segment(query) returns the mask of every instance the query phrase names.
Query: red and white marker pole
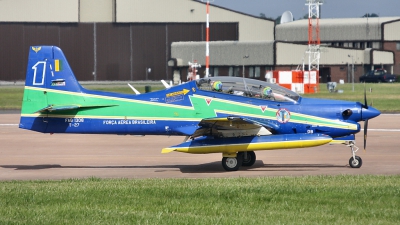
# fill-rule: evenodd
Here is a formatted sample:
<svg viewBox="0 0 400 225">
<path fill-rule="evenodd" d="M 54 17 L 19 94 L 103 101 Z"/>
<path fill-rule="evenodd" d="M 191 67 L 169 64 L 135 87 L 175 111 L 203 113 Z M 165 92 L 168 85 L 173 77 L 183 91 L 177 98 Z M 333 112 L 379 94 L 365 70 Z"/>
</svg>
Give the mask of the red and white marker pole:
<svg viewBox="0 0 400 225">
<path fill-rule="evenodd" d="M 205 77 L 208 77 L 209 75 L 209 1 L 207 1 L 206 10 L 207 14 L 206 31 L 206 72 Z"/>
</svg>

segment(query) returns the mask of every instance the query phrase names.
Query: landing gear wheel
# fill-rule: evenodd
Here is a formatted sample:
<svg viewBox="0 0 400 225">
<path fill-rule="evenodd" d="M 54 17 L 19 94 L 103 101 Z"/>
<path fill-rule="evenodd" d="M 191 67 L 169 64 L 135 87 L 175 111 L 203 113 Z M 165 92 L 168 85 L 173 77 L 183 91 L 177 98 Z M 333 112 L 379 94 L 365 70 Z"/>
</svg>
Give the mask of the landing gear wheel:
<svg viewBox="0 0 400 225">
<path fill-rule="evenodd" d="M 243 159 L 243 155 L 239 154 L 238 153 L 237 157 L 223 157 L 222 160 L 222 164 L 223 168 L 227 171 L 237 171 L 240 167 L 242 163 Z"/>
<path fill-rule="evenodd" d="M 353 157 L 355 158 L 351 157 L 349 160 L 349 163 L 350 167 L 355 168 L 360 168 L 362 165 L 362 161 L 361 157 L 357 156 Z"/>
<path fill-rule="evenodd" d="M 244 152 L 243 155 L 243 159 L 242 166 L 249 167 L 253 165 L 254 165 L 254 164 L 256 160 L 256 153 L 255 155 L 254 151 L 247 151 L 249 152 Z"/>
</svg>

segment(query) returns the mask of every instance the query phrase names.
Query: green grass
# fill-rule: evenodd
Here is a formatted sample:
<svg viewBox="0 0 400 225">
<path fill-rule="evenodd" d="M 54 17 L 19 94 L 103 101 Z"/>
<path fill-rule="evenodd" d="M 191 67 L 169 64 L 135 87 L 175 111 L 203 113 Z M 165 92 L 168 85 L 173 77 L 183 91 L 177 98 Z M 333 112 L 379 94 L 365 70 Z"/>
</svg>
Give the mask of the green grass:
<svg viewBox="0 0 400 225">
<path fill-rule="evenodd" d="M 364 87 L 366 90 L 368 105 L 372 105 L 371 104 L 382 112 L 389 113 L 400 113 L 400 83 L 369 83 L 365 84 L 356 83 L 354 86 L 354 93 L 353 91 L 352 84 L 338 84 L 337 87 L 338 90 L 343 90 L 343 93 L 336 93 L 338 92 L 331 93 L 326 89 L 326 84 L 320 84 L 318 94 L 305 94 L 304 97 L 345 100 L 352 101 L 358 101 L 364 104 Z"/>
<path fill-rule="evenodd" d="M 366 84 L 365 86 L 367 93 L 368 104 L 372 104 L 383 113 L 400 113 L 400 83 L 374 83 L 372 84 Z M 352 90 L 352 84 L 338 84 L 337 89 L 343 90 L 343 93 L 329 93 L 326 87 L 326 84 L 320 84 L 318 93 L 314 94 L 303 94 L 304 97 L 332 99 L 339 99 L 343 100 L 364 102 L 364 84 L 356 83 L 354 86 L 354 93 Z M 0 110 L 5 109 L 20 109 L 23 95 L 23 86 L 0 86 Z M 97 84 L 95 85 L 89 84 L 84 86 L 89 89 L 95 90 L 124 93 L 134 93 L 126 84 L 102 84 L 104 85 Z M 135 85 L 135 88 L 143 94 L 145 91 L 145 85 Z M 157 85 L 151 85 L 152 91 L 163 89 L 163 86 Z M 369 92 L 371 88 L 372 92 Z"/>
<path fill-rule="evenodd" d="M 21 107 L 23 95 L 23 91 L 24 87 L 22 86 L 0 86 L 0 110 L 9 109 L 20 109 Z"/>
<path fill-rule="evenodd" d="M 81 180 L 43 181 L 23 181 L 1 182 L 0 191 L 0 224 L 400 224 L 400 176 L 344 176 L 273 177 L 253 178 L 186 179 L 101 179 L 93 178 Z"/>
</svg>

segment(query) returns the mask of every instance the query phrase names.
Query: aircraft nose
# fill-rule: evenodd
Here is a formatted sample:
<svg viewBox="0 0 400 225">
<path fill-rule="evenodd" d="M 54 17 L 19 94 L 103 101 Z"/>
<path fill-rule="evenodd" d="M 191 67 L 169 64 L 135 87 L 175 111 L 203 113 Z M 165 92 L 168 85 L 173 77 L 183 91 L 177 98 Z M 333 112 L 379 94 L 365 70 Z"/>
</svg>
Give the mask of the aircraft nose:
<svg viewBox="0 0 400 225">
<path fill-rule="evenodd" d="M 367 107 L 369 108 L 362 108 L 362 118 L 360 119 L 365 120 L 369 119 L 379 116 L 381 114 L 380 111 L 372 107 Z"/>
</svg>

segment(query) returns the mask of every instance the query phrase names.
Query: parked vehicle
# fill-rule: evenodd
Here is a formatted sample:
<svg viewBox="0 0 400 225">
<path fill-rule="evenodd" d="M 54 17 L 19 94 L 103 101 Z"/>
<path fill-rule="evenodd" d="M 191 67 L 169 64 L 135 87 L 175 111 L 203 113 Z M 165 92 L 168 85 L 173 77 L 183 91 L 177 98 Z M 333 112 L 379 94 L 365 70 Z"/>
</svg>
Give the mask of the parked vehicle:
<svg viewBox="0 0 400 225">
<path fill-rule="evenodd" d="M 362 82 L 371 83 L 390 82 L 395 82 L 396 80 L 396 76 L 389 73 L 387 73 L 387 71 L 383 69 L 375 69 L 377 70 L 372 70 L 367 73 L 359 78 L 359 81 Z"/>
</svg>

